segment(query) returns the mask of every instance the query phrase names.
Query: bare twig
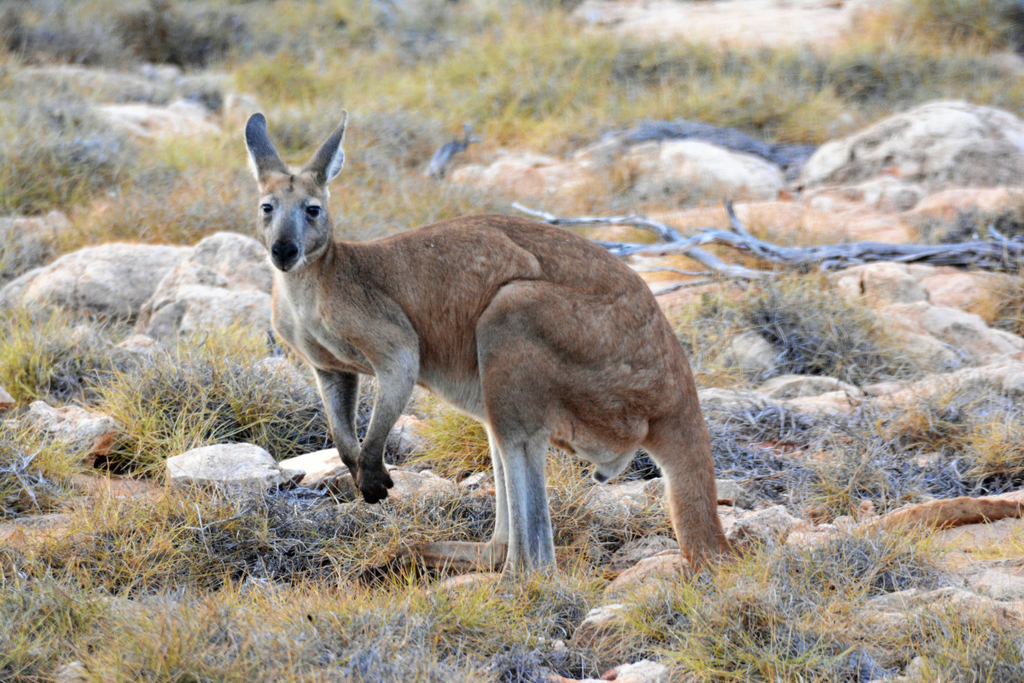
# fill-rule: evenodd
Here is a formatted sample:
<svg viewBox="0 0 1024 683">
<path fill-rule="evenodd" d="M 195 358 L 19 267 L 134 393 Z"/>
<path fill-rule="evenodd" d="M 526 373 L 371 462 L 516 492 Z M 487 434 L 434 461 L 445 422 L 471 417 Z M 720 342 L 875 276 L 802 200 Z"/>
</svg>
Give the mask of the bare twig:
<svg viewBox="0 0 1024 683">
<path fill-rule="evenodd" d="M 632 225 L 653 231 L 664 241 L 660 244 L 648 245 L 631 243 L 596 241 L 618 257 L 634 255 L 657 256 L 680 254 L 690 257 L 721 276 L 748 279 L 762 278 L 770 273 L 727 263 L 699 247 L 709 244 L 722 245 L 750 255 L 762 261 L 803 270 L 834 270 L 870 262 L 891 261 L 970 267 L 988 270 L 1016 272 L 1020 270 L 1024 256 L 1024 242 L 1021 238 L 1007 239 L 990 229 L 991 240 L 974 239 L 963 243 L 932 245 L 861 242 L 803 247 L 786 247 L 766 242 L 751 235 L 741 224 L 729 202 L 726 206 L 732 230 L 705 228 L 693 236 L 682 238 L 674 229 L 641 216 L 560 218 L 513 203 L 513 208 L 556 225 Z"/>
</svg>

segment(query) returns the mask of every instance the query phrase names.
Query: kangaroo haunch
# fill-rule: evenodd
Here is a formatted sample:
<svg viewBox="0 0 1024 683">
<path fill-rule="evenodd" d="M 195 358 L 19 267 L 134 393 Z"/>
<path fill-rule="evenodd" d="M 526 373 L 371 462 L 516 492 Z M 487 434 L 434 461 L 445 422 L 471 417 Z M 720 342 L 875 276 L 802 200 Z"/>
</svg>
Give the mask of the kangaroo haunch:
<svg viewBox="0 0 1024 683">
<path fill-rule="evenodd" d="M 554 565 L 554 549 L 545 484 L 546 453 L 549 443 L 593 463 L 595 480 L 603 482 L 625 470 L 638 446 L 646 448 L 663 471 L 672 524 L 685 555 L 695 566 L 713 560 L 729 550 L 716 511 L 716 493 L 710 443 L 687 358 L 648 287 L 639 276 L 599 246 L 561 228 L 505 216 L 474 216 L 454 219 L 363 243 L 334 241 L 327 209 L 328 183 L 343 169 L 346 116 L 305 166 L 295 170 L 284 164 L 267 135 L 265 117 L 256 113 L 246 124 L 245 139 L 260 191 L 258 222 L 275 270 L 272 319 L 277 334 L 314 369 L 338 452 L 368 503 L 382 500 L 393 483 L 383 463 L 384 443 L 417 383 L 444 403 L 482 422 L 488 432 L 496 489 L 496 524 L 491 542 L 471 546 L 481 565 L 501 563 L 514 569 Z M 379 384 L 371 421 L 362 445 L 356 438 L 354 423 L 360 374 L 375 375 Z"/>
</svg>

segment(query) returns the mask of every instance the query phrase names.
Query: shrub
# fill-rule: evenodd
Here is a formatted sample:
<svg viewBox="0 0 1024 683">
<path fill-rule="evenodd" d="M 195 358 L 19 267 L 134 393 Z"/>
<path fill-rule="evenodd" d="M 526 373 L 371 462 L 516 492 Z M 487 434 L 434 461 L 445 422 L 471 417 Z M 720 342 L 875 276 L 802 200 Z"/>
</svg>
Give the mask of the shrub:
<svg viewBox="0 0 1024 683">
<path fill-rule="evenodd" d="M 63 311 L 56 311 L 44 314 L 34 314 L 23 308 L 0 313 L 0 384 L 20 403 L 41 399 L 60 404 L 75 400 L 94 401 L 99 386 L 116 372 L 130 365 L 130 358 L 111 344 L 110 338 L 126 335 L 126 329 L 119 323 L 91 324 L 86 320 Z"/>
<path fill-rule="evenodd" d="M 249 442 L 265 448 L 278 460 L 327 447 L 328 429 L 318 393 L 310 381 L 295 383 L 279 373 L 262 370 L 254 365 L 267 351 L 265 337 L 234 331 L 181 341 L 166 357 L 116 373 L 100 392 L 99 409 L 124 426 L 109 457 L 112 467 L 149 470 L 162 464 L 164 459 L 197 447 L 218 443 Z"/>
<path fill-rule="evenodd" d="M 61 443 L 43 439 L 29 427 L 22 426 L 11 420 L 1 420 L 0 425 L 0 518 L 52 511 L 70 497 L 72 475 L 82 470 L 80 456 L 65 449 Z"/>
<path fill-rule="evenodd" d="M 113 187 L 118 183 L 135 158 L 135 148 L 93 114 L 84 102 L 64 93 L 43 101 L 17 96 L 0 99 L 0 213 L 33 214 L 78 203 L 99 191 Z"/>
<path fill-rule="evenodd" d="M 116 31 L 125 47 L 143 61 L 151 63 L 167 63 L 182 67 L 202 67 L 227 55 L 234 44 L 239 42 L 245 37 L 245 24 L 239 15 L 208 10 L 194 17 L 187 17 L 177 12 L 171 2 L 164 0 L 151 0 L 149 8 L 120 14 L 115 19 Z"/>
</svg>

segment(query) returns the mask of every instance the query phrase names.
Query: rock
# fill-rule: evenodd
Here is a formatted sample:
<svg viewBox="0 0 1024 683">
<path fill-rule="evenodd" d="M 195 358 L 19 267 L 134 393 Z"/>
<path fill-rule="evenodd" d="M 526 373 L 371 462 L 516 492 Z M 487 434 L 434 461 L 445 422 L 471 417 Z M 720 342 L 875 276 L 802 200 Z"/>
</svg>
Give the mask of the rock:
<svg viewBox="0 0 1024 683">
<path fill-rule="evenodd" d="M 730 408 L 738 406 L 748 406 L 752 408 L 759 408 L 772 403 L 769 399 L 760 393 L 752 391 L 733 390 L 716 388 L 698 390 L 698 398 L 701 406 L 719 406 L 723 408 Z"/>
<path fill-rule="evenodd" d="M 914 183 L 906 183 L 893 176 L 882 176 L 859 184 L 839 187 L 824 187 L 805 193 L 803 200 L 819 200 L 820 206 L 820 198 L 837 198 L 841 200 L 865 205 L 875 210 L 890 213 L 907 211 L 914 208 L 927 194 L 921 185 Z"/>
<path fill-rule="evenodd" d="M 13 280 L 0 290 L 0 308 L 22 304 L 30 307 L 59 306 L 75 311 L 114 317 L 133 317 L 138 314 L 144 302 L 152 296 L 162 278 L 173 268 L 189 256 L 192 248 L 158 245 L 111 243 L 82 249 L 63 256 L 46 266 L 34 269 Z"/>
<path fill-rule="evenodd" d="M 166 462 L 168 481 L 177 486 L 211 486 L 251 492 L 260 492 L 268 489 L 287 485 L 300 478 L 302 474 L 292 470 L 283 470 L 267 451 L 252 444 L 219 444 L 194 449 L 170 458 Z"/>
<path fill-rule="evenodd" d="M 426 422 L 412 415 L 401 415 L 395 425 L 389 439 L 389 445 L 393 445 L 396 449 L 407 457 L 425 454 L 432 444 L 425 434 Z"/>
<path fill-rule="evenodd" d="M 918 303 L 888 304 L 880 308 L 890 323 L 901 332 L 910 334 L 913 339 L 930 337 L 954 349 L 975 363 L 988 363 L 1007 356 L 1017 358 L 1024 352 L 1024 339 L 1002 330 L 989 328 L 980 316 L 951 308 L 935 306 L 923 301 Z"/>
<path fill-rule="evenodd" d="M 995 188 L 957 188 L 940 191 L 929 196 L 920 202 L 913 210 L 914 216 L 927 217 L 945 221 L 952 221 L 961 213 L 976 211 L 987 213 L 997 213 L 1013 209 L 1024 203 L 1024 187 L 997 187 Z"/>
<path fill-rule="evenodd" d="M 856 396 L 845 390 L 843 391 L 833 391 L 820 394 L 816 396 L 808 396 L 791 399 L 784 402 L 785 406 L 794 412 L 825 415 L 850 414 L 858 402 Z"/>
<path fill-rule="evenodd" d="M 856 12 L 865 2 L 825 2 L 821 0 L 777 2 L 773 0 L 734 0 L 730 2 L 675 2 L 668 0 L 641 2 L 626 0 L 586 0 L 574 10 L 572 16 L 593 29 L 604 29 L 647 42 L 677 42 L 706 43 L 715 47 L 747 48 L 817 46 L 828 49 L 840 42 L 855 25 Z"/>
<path fill-rule="evenodd" d="M 178 100 L 166 106 L 137 103 L 103 105 L 96 108 L 97 113 L 111 125 L 139 138 L 162 138 L 204 136 L 218 133 L 220 129 L 207 109 L 201 105 L 184 100 Z"/>
<path fill-rule="evenodd" d="M 809 529 L 811 525 L 807 522 L 789 514 L 783 506 L 778 505 L 738 516 L 726 531 L 726 538 L 736 547 L 748 547 L 754 545 L 771 545 L 782 542 L 794 531 L 803 531 Z"/>
<path fill-rule="evenodd" d="M 47 514 L 28 515 L 5 522 L 0 522 L 0 547 L 7 546 L 22 549 L 28 549 L 43 541 L 64 535 L 73 528 L 72 521 L 73 515 L 66 513 L 51 513 Z"/>
<path fill-rule="evenodd" d="M 735 480 L 729 479 L 715 479 L 717 495 L 719 505 L 726 504 L 741 507 L 745 507 L 750 502 L 750 498 L 747 493 Z"/>
<path fill-rule="evenodd" d="M 89 411 L 77 406 L 53 407 L 42 401 L 35 401 L 30 406 L 23 420 L 51 438 L 65 443 L 76 452 L 80 452 L 85 463 L 91 465 L 97 457 L 107 455 L 114 444 L 118 426 L 114 419 L 106 415 Z"/>
<path fill-rule="evenodd" d="M 2 387 L 0 387 L 0 415 L 10 410 L 16 406 L 16 402 L 10 394 Z"/>
<path fill-rule="evenodd" d="M 847 300 L 854 300 L 863 296 L 871 303 L 911 303 L 928 301 L 928 293 L 911 272 L 906 264 L 887 262 L 878 262 L 844 269 L 829 276 L 829 280 L 833 283 L 839 293 Z"/>
<path fill-rule="evenodd" d="M 494 490 L 493 473 L 486 471 L 482 471 L 471 475 L 458 482 L 458 488 L 471 491 L 488 490 L 493 494 Z"/>
<path fill-rule="evenodd" d="M 1014 544 L 1024 543 L 1024 519 L 1008 517 L 991 523 L 972 524 L 939 531 L 934 537 L 936 544 L 948 548 L 970 553 L 986 553 L 1003 551 Z"/>
<path fill-rule="evenodd" d="M 642 509 L 663 495 L 663 482 L 660 477 L 654 479 L 629 481 L 619 484 L 596 484 L 589 488 L 588 501 L 611 512 L 625 513 L 634 510 Z"/>
<path fill-rule="evenodd" d="M 58 211 L 52 211 L 43 217 L 22 217 L 16 216 L 0 217 L 0 283 L 10 280 L 33 268 L 40 266 L 51 259 L 57 253 L 59 237 L 72 226 L 66 215 Z"/>
<path fill-rule="evenodd" d="M 667 551 L 679 552 L 678 543 L 670 537 L 658 535 L 650 535 L 629 542 L 624 545 L 612 555 L 607 568 L 609 572 L 623 572 L 636 565 L 640 561 Z"/>
<path fill-rule="evenodd" d="M 980 595 L 996 600 L 1005 601 L 1019 601 L 1024 600 L 1024 561 L 1020 558 L 1005 559 L 974 562 L 961 569 L 960 573 L 969 588 Z"/>
<path fill-rule="evenodd" d="M 684 572 L 689 571 L 689 564 L 678 549 L 672 550 L 667 550 L 653 556 L 642 559 L 633 566 L 627 569 L 617 576 L 606 588 L 604 594 L 606 600 L 613 596 L 640 588 L 647 590 L 655 588 L 659 582 L 679 582 Z"/>
<path fill-rule="evenodd" d="M 76 660 L 66 664 L 56 671 L 54 679 L 55 683 L 86 683 L 90 680 L 88 670 L 82 662 Z"/>
<path fill-rule="evenodd" d="M 500 150 L 497 159 L 489 165 L 471 164 L 454 169 L 447 177 L 450 182 L 485 191 L 498 191 L 512 196 L 543 197 L 567 190 L 579 180 L 580 170 L 570 164 L 553 157 L 539 154 Z"/>
<path fill-rule="evenodd" d="M 805 188 L 861 182 L 887 174 L 895 175 L 905 182 L 919 183 L 930 191 L 956 186 L 990 186 L 1018 182 L 1024 175 L 1024 122 L 1009 112 L 959 101 L 935 101 L 885 119 L 851 136 L 825 144 L 808 160 L 801 172 L 800 185 Z"/>
<path fill-rule="evenodd" d="M 763 384 L 756 390 L 775 400 L 788 400 L 796 398 L 818 396 L 830 392 L 843 392 L 852 396 L 859 396 L 862 392 L 854 386 L 833 378 L 809 375 L 798 375 L 792 374 L 775 377 Z"/>
<path fill-rule="evenodd" d="M 622 665 L 613 669 L 614 679 L 604 679 L 613 680 L 619 683 L 666 683 L 670 680 L 667 666 L 646 659 L 635 663 Z"/>
<path fill-rule="evenodd" d="M 899 405 L 918 400 L 923 397 L 938 395 L 952 391 L 966 391 L 979 392 L 992 391 L 1011 397 L 1024 396 L 1024 362 L 1010 358 L 1001 358 L 988 364 L 978 367 L 968 368 L 945 374 L 936 374 L 913 383 L 907 384 L 894 391 L 888 392 L 880 398 L 879 402 L 886 405 Z"/>
<path fill-rule="evenodd" d="M 995 497 L 959 497 L 950 499 L 935 500 L 890 513 L 865 524 L 871 528 L 897 529 L 913 525 L 936 529 L 944 529 L 967 525 L 992 522 L 1005 518 L 1020 518 L 1024 512 L 1024 501 Z"/>
<path fill-rule="evenodd" d="M 767 200 L 776 199 L 786 184 L 781 168 L 753 155 L 736 152 L 708 143 L 690 140 L 667 140 L 640 144 L 629 150 L 622 158 L 621 163 L 633 170 L 636 176 L 635 192 L 643 198 L 680 195 L 735 199 Z"/>
<path fill-rule="evenodd" d="M 387 492 L 390 500 L 399 501 L 411 497 L 424 497 L 434 495 L 453 495 L 457 490 L 457 485 L 453 482 L 443 478 L 429 471 L 413 472 L 396 468 L 389 471 L 395 486 Z"/>
<path fill-rule="evenodd" d="M 151 337 L 141 334 L 133 334 L 116 346 L 137 358 L 150 359 L 166 350 L 165 346 Z"/>
<path fill-rule="evenodd" d="M 250 94 L 232 92 L 225 95 L 221 114 L 224 124 L 233 128 L 242 129 L 251 115 L 263 111 L 256 98 Z"/>
<path fill-rule="evenodd" d="M 623 615 L 626 610 L 626 605 L 619 603 L 613 603 L 591 609 L 574 632 L 571 643 L 573 647 L 578 648 L 599 650 L 610 641 L 615 641 L 626 624 Z"/>
<path fill-rule="evenodd" d="M 303 476 L 299 482 L 300 487 L 317 488 L 329 478 L 341 473 L 348 473 L 347 469 L 342 462 L 336 448 L 330 448 L 309 453 L 279 461 L 278 466 L 283 469 L 303 472 Z"/>
<path fill-rule="evenodd" d="M 974 313 L 973 309 L 992 297 L 997 295 L 1004 280 L 1001 276 L 992 273 L 976 272 L 967 272 L 949 267 L 936 268 L 937 273 L 924 277 L 919 281 L 921 286 L 927 293 L 929 302 L 936 306 L 953 308 Z"/>
<path fill-rule="evenodd" d="M 239 234 L 222 232 L 203 239 L 194 248 L 190 256 L 172 270 L 161 280 L 150 298 L 143 306 L 136 325 L 136 331 L 158 338 L 238 326 L 269 330 L 272 280 L 273 276 L 263 248 L 257 241 Z"/>
<path fill-rule="evenodd" d="M 501 579 L 501 574 L 494 572 L 474 572 L 450 577 L 438 583 L 435 590 L 456 592 L 461 590 L 470 589 L 474 589 L 480 586 L 486 586 L 495 583 Z"/>
<path fill-rule="evenodd" d="M 756 377 L 764 376 L 774 371 L 777 366 L 776 357 L 777 353 L 773 346 L 756 332 L 749 331 L 731 339 L 725 352 L 723 361 L 725 366 L 729 368 L 734 367 L 739 369 L 746 375 Z"/>
<path fill-rule="evenodd" d="M 908 612 L 920 614 L 926 612 L 943 615 L 953 611 L 960 613 L 974 613 L 979 616 L 990 617 L 995 623 L 1003 623 L 1014 628 L 1024 627 L 1024 603 L 998 601 L 963 589 L 952 587 L 945 587 L 929 591 L 912 589 L 871 598 L 868 602 L 869 609 L 881 612 Z"/>
<path fill-rule="evenodd" d="M 250 367 L 253 371 L 266 377 L 271 378 L 287 386 L 290 391 L 299 392 L 312 389 L 315 385 L 305 368 L 299 368 L 287 358 L 283 356 L 272 356 L 257 361 Z"/>
</svg>

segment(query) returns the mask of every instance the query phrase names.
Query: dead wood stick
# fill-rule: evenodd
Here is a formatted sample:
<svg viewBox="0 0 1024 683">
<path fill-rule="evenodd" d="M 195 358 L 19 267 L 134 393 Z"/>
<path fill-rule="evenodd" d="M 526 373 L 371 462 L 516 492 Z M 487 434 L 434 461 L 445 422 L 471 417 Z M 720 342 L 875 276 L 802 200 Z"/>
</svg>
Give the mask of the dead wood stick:
<svg viewBox="0 0 1024 683">
<path fill-rule="evenodd" d="M 785 247 L 757 239 L 745 229 L 736 216 L 731 202 L 725 202 L 732 230 L 705 227 L 690 237 L 683 237 L 673 228 L 641 216 L 560 218 L 546 212 L 537 211 L 515 203 L 512 208 L 555 225 L 631 225 L 654 232 L 663 242 L 651 245 L 618 242 L 596 241 L 616 256 L 623 257 L 632 255 L 655 256 L 684 254 L 721 276 L 754 279 L 763 277 L 769 273 L 726 263 L 699 247 L 710 244 L 722 245 L 753 256 L 761 261 L 807 271 L 812 269 L 833 270 L 878 261 L 893 261 L 955 266 L 1007 272 L 1019 272 L 1024 264 L 1024 238 L 1007 239 L 990 229 L 991 240 L 975 239 L 967 242 L 932 245 L 860 242 L 802 247 Z"/>
</svg>

